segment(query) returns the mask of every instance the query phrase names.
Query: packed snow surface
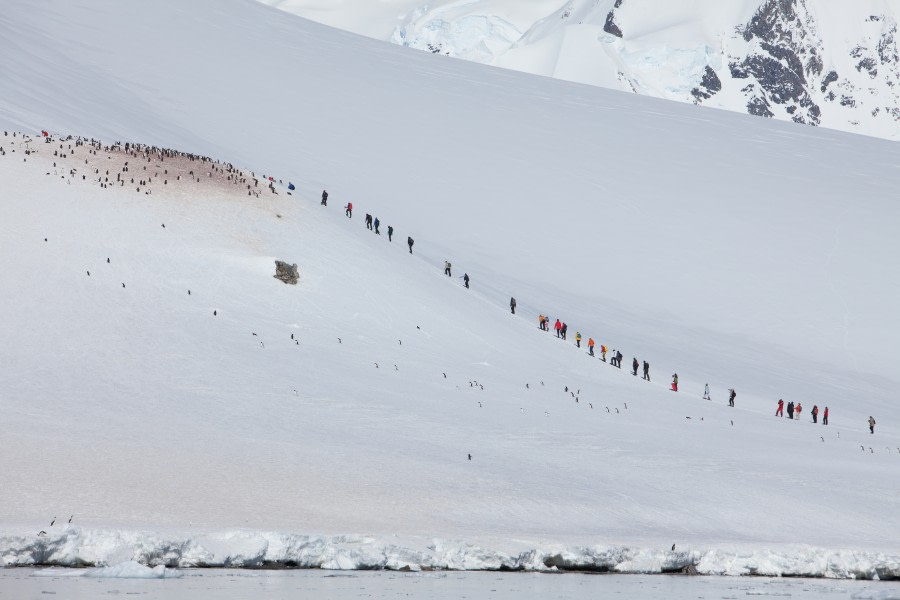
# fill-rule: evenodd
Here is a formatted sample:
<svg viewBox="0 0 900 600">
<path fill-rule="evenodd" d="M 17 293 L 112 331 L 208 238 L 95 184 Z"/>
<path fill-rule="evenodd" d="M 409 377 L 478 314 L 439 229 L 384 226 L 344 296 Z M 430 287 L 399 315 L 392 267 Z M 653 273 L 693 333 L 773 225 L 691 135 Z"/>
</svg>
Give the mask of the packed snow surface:
<svg viewBox="0 0 900 600">
<path fill-rule="evenodd" d="M 196 556 L 225 567 L 276 558 L 329 568 L 431 566 L 451 568 L 550 567 L 569 555 L 629 573 L 691 566 L 708 573 L 812 573 L 844 578 L 896 567 L 900 526 L 900 432 L 897 427 L 895 341 L 900 333 L 897 224 L 900 151 L 891 143 L 638 97 L 403 51 L 239 0 L 137 3 L 87 1 L 9 4 L 0 21 L 0 67 L 8 84 L 0 98 L 0 204 L 4 331 L 0 339 L 0 443 L 13 454 L 2 466 L 0 560 L 7 563 L 191 565 Z M 212 157 L 210 161 L 109 148 L 114 140 L 152 144 Z M 625 354 L 621 371 L 584 352 L 588 336 Z M 569 323 L 568 342 L 536 328 L 540 312 Z M 273 278 L 275 259 L 299 264 L 296 287 Z M 804 403 L 800 420 L 773 417 L 778 398 Z M 650 362 L 652 383 L 627 373 L 633 356 Z M 832 410 L 829 426 L 809 422 L 812 405 Z M 104 139 L 97 147 L 58 137 L 69 132 Z M 381 218 L 380 236 L 362 226 L 365 212 Z M 338 535 L 372 541 L 345 551 Z M 54 133 L 50 142 L 13 131 Z M 729 387 L 738 391 L 734 409 L 725 402 Z M 674 372 L 681 378 L 678 393 L 667 388 Z M 454 542 L 406 543 L 415 537 Z"/>
</svg>

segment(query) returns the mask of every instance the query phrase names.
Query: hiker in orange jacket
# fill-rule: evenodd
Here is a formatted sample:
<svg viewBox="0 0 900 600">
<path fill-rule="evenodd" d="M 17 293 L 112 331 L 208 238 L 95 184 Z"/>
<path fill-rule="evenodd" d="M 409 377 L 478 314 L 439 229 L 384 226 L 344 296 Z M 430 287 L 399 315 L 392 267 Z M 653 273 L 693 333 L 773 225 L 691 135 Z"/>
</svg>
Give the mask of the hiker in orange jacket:
<svg viewBox="0 0 900 600">
<path fill-rule="evenodd" d="M 589 338 L 588 342 L 589 354 L 594 357 L 594 349 L 595 343 L 593 339 Z"/>
</svg>

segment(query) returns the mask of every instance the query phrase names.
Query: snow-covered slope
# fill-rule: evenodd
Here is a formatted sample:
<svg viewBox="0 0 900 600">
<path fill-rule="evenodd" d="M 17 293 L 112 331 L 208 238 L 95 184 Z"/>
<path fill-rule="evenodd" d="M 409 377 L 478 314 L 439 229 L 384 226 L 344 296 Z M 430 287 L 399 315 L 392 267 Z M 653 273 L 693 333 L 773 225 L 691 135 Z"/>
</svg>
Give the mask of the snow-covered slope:
<svg viewBox="0 0 900 600">
<path fill-rule="evenodd" d="M 170 163 L 127 158 L 135 184 L 103 189 L 96 180 L 125 166 L 121 155 L 3 136 L 0 160 L 4 331 L 0 343 L 0 442 L 16 454 L 2 466 L 3 560 L 123 561 L 260 564 L 268 558 L 327 566 L 501 566 L 503 555 L 458 544 L 427 542 L 416 553 L 392 535 L 475 540 L 496 551 L 543 550 L 513 560 L 515 566 L 560 564 L 575 556 L 648 571 L 697 562 L 712 572 L 811 572 L 845 576 L 892 564 L 900 519 L 894 353 L 900 285 L 893 277 L 899 151 L 890 142 L 766 121 L 505 71 L 377 43 L 240 0 L 142 3 L 84 2 L 10 3 L 0 22 L 0 67 L 10 84 L 0 99 L 0 127 L 145 142 L 204 155 L 298 186 L 256 196 L 219 164 L 179 165 L 182 180 L 166 180 Z M 537 313 L 550 314 L 627 355 L 621 372 L 536 328 Z M 772 417 L 778 397 L 803 402 L 807 412 L 799 423 Z M 275 259 L 298 263 L 302 277 L 296 288 L 272 279 Z M 651 363 L 652 384 L 626 373 L 632 355 Z M 836 559 L 793 543 L 867 551 Z M 813 403 L 833 411 L 829 427 L 807 422 Z M 168 528 L 172 535 L 136 537 L 122 529 Z M 381 237 L 362 227 L 366 211 L 382 219 Z M 598 549 L 594 544 L 630 544 L 650 554 Z M 285 534 L 373 534 L 376 537 L 302 538 Z M 668 375 L 679 372 L 682 391 L 667 391 Z M 57 533 L 71 513 L 82 530 Z M 724 404 L 728 387 L 739 390 L 736 409 Z M 553 542 L 591 546 L 560 554 Z M 279 534 L 221 533 L 237 526 Z M 440 274 L 444 258 L 454 262 L 454 278 Z M 875 437 L 864 426 L 870 413 L 879 421 Z M 356 205 L 353 220 L 342 216 L 346 200 Z M 332 194 L 328 207 L 317 202 L 323 186 Z M 516 317 L 506 307 L 512 294 L 519 300 Z M 465 271 L 473 278 L 469 291 L 457 279 Z M 714 400 L 700 398 L 708 381 Z M 417 240 L 411 257 L 403 240 Z"/>
<path fill-rule="evenodd" d="M 806 0 L 660 0 L 653 2 L 629 0 L 545 0 L 530 3 L 506 0 L 392 0 L 376 3 L 364 0 L 322 3 L 317 0 L 261 0 L 266 3 L 333 26 L 418 49 L 587 84 L 892 139 L 900 139 L 900 56 L 897 37 L 897 5 L 886 0 L 817 3 Z"/>
</svg>

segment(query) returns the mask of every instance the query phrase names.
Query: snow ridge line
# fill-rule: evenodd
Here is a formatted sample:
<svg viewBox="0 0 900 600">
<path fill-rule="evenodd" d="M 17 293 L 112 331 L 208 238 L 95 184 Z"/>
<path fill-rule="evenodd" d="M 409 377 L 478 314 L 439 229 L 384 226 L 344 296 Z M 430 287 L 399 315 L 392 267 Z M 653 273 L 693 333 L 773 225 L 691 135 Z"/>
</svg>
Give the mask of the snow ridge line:
<svg viewBox="0 0 900 600">
<path fill-rule="evenodd" d="M 782 549 L 720 550 L 661 550 L 623 546 L 546 546 L 511 554 L 460 541 L 433 539 L 405 545 L 366 535 L 312 536 L 285 533 L 232 530 L 200 534 L 160 534 L 151 532 L 68 527 L 57 534 L 0 535 L 0 567 L 29 566 L 95 567 L 133 561 L 149 567 L 186 568 L 247 568 L 256 569 L 297 568 L 334 570 L 463 571 L 569 571 L 630 574 L 673 574 L 826 578 L 833 579 L 900 580 L 900 555 L 848 550 L 828 550 L 804 545 Z"/>
</svg>

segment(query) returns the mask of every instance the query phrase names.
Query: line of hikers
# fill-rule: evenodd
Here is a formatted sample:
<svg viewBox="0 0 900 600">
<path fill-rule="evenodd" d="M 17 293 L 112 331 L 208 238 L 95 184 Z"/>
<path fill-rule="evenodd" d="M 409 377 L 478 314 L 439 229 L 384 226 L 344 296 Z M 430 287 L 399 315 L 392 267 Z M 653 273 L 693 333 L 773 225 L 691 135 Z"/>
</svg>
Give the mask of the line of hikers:
<svg viewBox="0 0 900 600">
<path fill-rule="evenodd" d="M 557 319 L 553 327 L 558 338 L 566 340 L 568 327 L 567 323 Z M 623 356 L 621 352 L 617 350 L 613 350 L 609 361 L 610 365 L 621 369 L 621 363 Z M 539 322 L 539 329 L 546 331 L 550 331 L 550 318 L 542 314 L 538 316 Z M 590 336 L 587 341 L 588 353 L 591 356 L 595 356 L 595 351 L 596 341 Z M 650 366 L 646 359 L 643 363 L 643 369 L 642 378 L 647 381 L 650 381 L 649 370 Z M 642 367 L 637 358 L 633 356 L 632 369 L 632 375 L 637 376 L 638 370 Z M 600 344 L 600 358 L 603 362 L 607 362 L 606 354 L 609 351 L 606 345 Z M 576 347 L 581 348 L 581 344 L 583 337 L 580 331 L 576 331 L 575 336 Z M 516 302 L 514 296 L 510 301 L 511 314 L 515 314 Z M 677 375 L 675 373 L 672 390 L 677 391 Z"/>
<path fill-rule="evenodd" d="M 785 408 L 788 414 L 788 418 L 792 420 L 796 419 L 799 420 L 803 409 L 802 403 L 798 402 L 796 404 L 792 401 L 785 406 L 783 399 L 778 400 L 775 416 L 783 417 Z M 814 405 L 811 411 L 812 420 L 813 424 L 818 422 L 819 409 L 817 405 Z M 826 405 L 822 414 L 822 425 L 828 425 L 829 413 L 829 409 Z"/>
<path fill-rule="evenodd" d="M 636 357 L 633 357 L 631 374 L 637 377 L 638 371 L 642 366 L 642 379 L 650 381 L 649 364 L 646 360 L 641 364 Z M 380 219 L 367 213 L 365 217 L 366 227 L 380 236 Z M 802 403 L 789 402 L 786 407 L 790 419 L 799 419 L 802 412 Z M 557 319 L 553 327 L 558 338 L 567 340 L 568 324 Z M 619 350 L 613 350 L 609 363 L 620 369 L 623 356 Z M 538 316 L 539 328 L 544 331 L 550 331 L 550 318 L 542 314 Z M 589 356 L 595 356 L 596 343 L 590 336 L 587 342 Z M 779 399 L 775 416 L 783 417 L 785 406 L 783 399 Z M 735 407 L 736 392 L 733 388 L 729 390 L 729 407 Z M 672 374 L 671 391 L 678 392 L 678 374 Z M 811 414 L 813 423 L 818 423 L 819 407 L 814 404 Z M 444 274 L 452 278 L 451 265 L 450 261 L 444 260 Z M 605 363 L 608 347 L 600 344 L 600 359 Z M 511 297 L 509 305 L 511 314 L 515 315 L 517 303 L 515 297 Z M 825 406 L 822 417 L 822 425 L 828 425 L 829 408 Z M 353 204 L 349 201 L 345 207 L 345 213 L 348 218 L 352 218 Z M 580 348 L 583 337 L 580 331 L 576 331 L 575 336 L 576 347 Z M 870 415 L 868 422 L 870 433 L 874 434 L 875 419 Z M 321 205 L 327 206 L 328 191 L 322 190 Z M 465 288 L 469 289 L 470 277 L 464 272 L 463 279 Z M 414 242 L 413 237 L 408 237 L 407 244 L 411 255 Z M 394 231 L 392 226 L 388 226 L 387 233 L 391 242 Z M 709 387 L 706 383 L 703 399 L 709 399 Z"/>
<path fill-rule="evenodd" d="M 380 229 L 381 223 L 379 218 L 366 213 L 365 218 L 365 224 L 366 228 L 378 235 L 381 235 Z M 352 202 L 348 202 L 345 206 L 345 214 L 348 218 L 352 218 L 353 206 Z M 322 206 L 327 206 L 328 194 L 327 190 L 322 190 L 321 203 Z M 444 272 L 447 276 L 451 276 L 451 263 L 445 260 L 444 268 Z M 463 277 L 464 286 L 468 289 L 470 286 L 470 277 L 466 272 Z M 394 231 L 394 227 L 389 225 L 387 229 L 388 240 L 391 242 Z M 407 243 L 411 255 L 414 243 L 413 238 L 409 235 Z M 514 314 L 515 301 L 513 298 L 512 302 L 513 314 Z"/>
<path fill-rule="evenodd" d="M 366 213 L 365 218 L 365 224 L 366 228 L 378 235 L 381 235 L 380 229 L 381 223 L 379 218 Z M 348 218 L 352 218 L 353 206 L 352 202 L 348 202 L 345 206 L 345 214 Z M 321 206 L 327 206 L 328 194 L 327 190 L 323 190 L 321 198 Z M 451 271 L 451 263 L 445 260 L 444 269 L 444 273 L 448 276 L 452 276 Z M 408 236 L 407 243 L 410 255 L 413 252 L 414 239 Z M 468 289 L 470 286 L 470 277 L 466 272 L 463 277 L 464 286 Z M 388 240 L 391 242 L 394 231 L 394 227 L 389 225 L 387 229 Z M 512 302 L 513 314 L 514 314 L 515 301 L 514 298 Z"/>
<path fill-rule="evenodd" d="M 367 213 L 365 216 L 365 226 L 376 234 L 381 235 L 380 229 L 381 223 L 379 218 Z M 352 202 L 348 202 L 345 206 L 345 214 L 348 218 L 352 218 L 353 208 Z M 321 205 L 326 207 L 329 196 L 327 190 L 322 190 Z M 409 254 L 413 253 L 412 249 L 414 244 L 414 239 L 408 235 L 407 243 L 409 250 Z M 394 227 L 389 225 L 387 229 L 388 241 L 392 242 Z"/>
<path fill-rule="evenodd" d="M 365 217 L 365 224 L 368 229 L 380 235 L 380 220 L 367 213 Z M 568 324 L 557 319 L 553 327 L 559 339 L 567 340 Z M 609 361 L 611 365 L 621 369 L 621 363 L 623 356 L 620 351 L 613 350 Z M 539 328 L 545 331 L 550 331 L 549 316 L 539 315 Z M 592 337 L 587 340 L 589 356 L 595 356 L 595 348 L 596 344 Z M 643 370 L 642 379 L 650 381 L 649 370 L 650 366 L 647 361 L 643 361 Z M 444 261 L 444 274 L 452 278 L 452 266 L 449 260 Z M 600 358 L 603 362 L 607 362 L 606 355 L 609 349 L 604 345 L 600 345 Z M 632 375 L 637 376 L 638 370 L 641 366 L 635 356 L 632 363 Z M 345 214 L 348 218 L 352 218 L 353 204 L 349 201 L 345 207 Z M 671 387 L 672 391 L 678 391 L 678 377 L 676 372 L 673 376 Z M 511 297 L 509 306 L 512 314 L 515 315 L 517 303 L 515 297 Z M 582 335 L 580 331 L 576 331 L 575 337 L 576 347 L 581 348 Z M 322 191 L 321 205 L 327 206 L 328 194 L 327 190 Z M 465 272 L 463 276 L 464 285 L 468 290 L 470 286 L 470 276 Z M 408 236 L 408 247 L 411 255 L 414 240 Z M 392 242 L 393 227 L 388 225 L 388 239 Z M 733 407 L 734 390 L 729 404 Z"/>
</svg>

